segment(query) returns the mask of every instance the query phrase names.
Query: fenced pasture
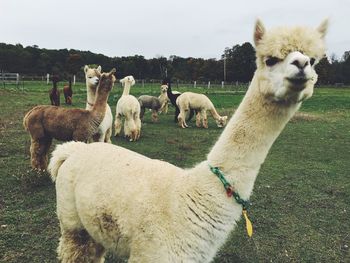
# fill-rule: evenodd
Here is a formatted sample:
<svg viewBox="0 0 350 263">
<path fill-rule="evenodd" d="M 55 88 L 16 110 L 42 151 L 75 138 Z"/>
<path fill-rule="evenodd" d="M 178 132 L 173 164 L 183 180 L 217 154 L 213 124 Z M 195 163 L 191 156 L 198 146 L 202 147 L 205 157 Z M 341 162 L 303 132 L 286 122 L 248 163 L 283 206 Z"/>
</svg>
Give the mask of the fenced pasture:
<svg viewBox="0 0 350 263">
<path fill-rule="evenodd" d="M 304 103 L 298 115 L 290 122 L 274 144 L 261 169 L 256 182 L 249 212 L 255 231 L 252 239 L 246 236 L 243 220 L 239 221 L 237 227 L 215 258 L 215 263 L 230 262 L 350 262 L 350 164 L 350 88 L 331 89 L 319 87 L 312 98 Z M 0 262 L 14 262 L 18 263 L 37 262 L 56 262 L 56 250 L 59 234 L 59 227 L 55 209 L 55 187 L 46 174 L 38 174 L 30 169 L 29 149 L 30 139 L 22 125 L 23 116 L 32 107 L 39 104 L 49 104 L 48 90 L 52 87 L 43 81 L 24 83 L 23 88 L 9 87 L 0 89 Z M 187 129 L 180 129 L 173 121 L 173 108 L 169 106 L 169 114 L 159 115 L 159 123 L 152 123 L 150 114 L 146 113 L 140 141 L 131 144 L 123 138 L 112 138 L 113 143 L 141 153 L 152 158 L 162 159 L 181 167 L 189 167 L 204 159 L 223 129 L 217 128 L 213 119 L 209 117 L 209 129 L 196 128 L 193 120 L 189 123 L 191 127 Z M 177 86 L 172 88 L 181 91 L 190 90 L 207 94 L 217 108 L 219 113 L 231 115 L 243 97 L 245 86 L 237 90 L 230 89 L 199 87 Z M 86 99 L 85 83 L 77 83 L 73 88 L 73 107 L 85 108 Z M 131 93 L 137 96 L 144 94 L 159 95 L 159 83 L 143 86 L 139 81 L 136 86 L 131 88 Z M 121 87 L 119 83 L 112 91 L 109 102 L 114 115 L 116 102 L 121 93 Z M 106 262 L 122 262 L 110 254 Z M 50 151 L 60 142 L 55 141 Z M 63 87 L 64 83 L 59 83 L 59 88 Z"/>
</svg>

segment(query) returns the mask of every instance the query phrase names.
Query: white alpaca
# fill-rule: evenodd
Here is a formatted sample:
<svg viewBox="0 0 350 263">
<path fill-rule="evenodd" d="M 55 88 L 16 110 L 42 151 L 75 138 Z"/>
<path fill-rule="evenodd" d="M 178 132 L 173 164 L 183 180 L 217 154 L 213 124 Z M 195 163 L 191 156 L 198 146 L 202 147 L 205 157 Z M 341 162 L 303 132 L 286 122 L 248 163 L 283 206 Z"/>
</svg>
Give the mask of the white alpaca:
<svg viewBox="0 0 350 263">
<path fill-rule="evenodd" d="M 189 126 L 186 123 L 186 116 L 189 110 L 196 110 L 197 114 L 196 115 L 196 126 L 199 127 L 201 126 L 201 120 L 202 118 L 203 127 L 208 129 L 207 112 L 208 110 L 215 120 L 218 127 L 225 127 L 227 120 L 227 116 L 220 116 L 217 112 L 213 104 L 207 96 L 203 94 L 199 94 L 191 92 L 185 92 L 176 99 L 176 103 L 180 110 L 178 118 L 178 122 L 180 127 L 185 128 Z"/>
<path fill-rule="evenodd" d="M 124 87 L 123 93 L 120 99 L 118 100 L 116 108 L 116 113 L 114 127 L 115 125 L 115 136 L 120 134 L 122 126 L 122 117 L 126 118 L 125 119 L 124 126 L 124 135 L 130 139 L 130 141 L 135 141 L 139 139 L 141 131 L 140 109 L 140 105 L 137 99 L 133 96 L 129 94 L 130 90 L 130 87 L 134 85 L 135 83 L 133 76 L 128 76 L 120 80 Z"/>
<path fill-rule="evenodd" d="M 161 104 L 160 112 L 167 114 L 168 110 L 168 105 L 170 100 L 169 99 L 167 95 L 167 91 L 168 87 L 167 85 L 161 85 L 161 93 L 158 98 L 159 98 L 159 99 L 161 103 Z"/>
<path fill-rule="evenodd" d="M 317 77 L 314 66 L 325 54 L 324 37 L 327 27 L 327 22 L 322 23 L 317 30 L 303 27 L 281 28 L 265 32 L 263 24 L 257 20 L 254 37 L 257 57 L 257 68 L 250 86 L 242 102 L 208 155 L 207 159 L 191 169 L 183 169 L 163 161 L 151 159 L 121 147 L 103 143 L 84 144 L 80 142 L 69 142 L 57 147 L 53 154 L 49 167 L 53 180 L 56 180 L 57 204 L 57 213 L 60 223 L 61 235 L 58 253 L 61 262 L 96 262 L 103 261 L 104 252 L 109 249 L 120 255 L 128 256 L 130 262 L 210 262 L 235 226 L 242 213 L 242 205 L 232 198 L 228 198 L 222 183 L 210 169 L 209 165 L 216 167 L 225 174 L 227 181 L 233 185 L 235 194 L 240 196 L 241 200 L 248 200 L 251 195 L 257 174 L 271 146 L 293 114 L 297 111 L 303 101 L 311 96 Z"/>
<path fill-rule="evenodd" d="M 96 97 L 96 90 L 101 74 L 101 66 L 98 66 L 98 68 L 90 68 L 89 66 L 85 65 L 84 69 L 86 81 L 87 94 L 87 98 L 86 109 L 91 111 L 95 103 Z M 93 136 L 91 140 L 95 141 L 111 143 L 111 139 L 113 119 L 112 112 L 110 106 L 107 104 L 105 116 L 98 129 L 98 133 Z"/>
</svg>

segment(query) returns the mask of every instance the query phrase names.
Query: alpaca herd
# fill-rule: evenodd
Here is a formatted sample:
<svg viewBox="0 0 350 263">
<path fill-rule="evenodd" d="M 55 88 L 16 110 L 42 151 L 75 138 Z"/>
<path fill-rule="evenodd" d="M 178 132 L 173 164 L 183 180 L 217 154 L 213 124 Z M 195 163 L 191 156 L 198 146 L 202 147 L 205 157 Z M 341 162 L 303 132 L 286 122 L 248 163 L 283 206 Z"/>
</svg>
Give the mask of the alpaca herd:
<svg viewBox="0 0 350 263">
<path fill-rule="evenodd" d="M 54 106 L 37 106 L 27 113 L 24 119 L 24 125 L 31 135 L 31 145 L 32 165 L 41 169 L 46 169 L 47 154 L 52 138 L 75 141 L 58 145 L 52 154 L 48 169 L 56 186 L 57 204 L 57 214 L 61 230 L 58 248 L 58 259 L 62 262 L 103 262 L 106 251 L 111 251 L 121 257 L 127 257 L 129 262 L 210 262 L 243 215 L 248 222 L 245 205 L 251 196 L 258 173 L 272 145 L 290 119 L 300 107 L 303 101 L 311 97 L 317 78 L 315 66 L 325 53 L 325 37 L 328 25 L 327 19 L 316 29 L 305 27 L 283 27 L 267 30 L 261 21 L 257 19 L 254 30 L 257 68 L 246 94 L 235 113 L 227 123 L 227 116 L 220 116 L 209 98 L 204 95 L 187 92 L 180 94 L 173 93 L 169 82 L 163 84 L 161 97 L 144 97 L 137 99 L 128 93 L 135 82 L 131 75 L 121 80 L 124 90 L 116 108 L 115 133 L 119 135 L 122 125 L 121 117 L 125 117 L 124 128 L 125 135 L 131 140 L 139 139 L 141 131 L 140 111 L 144 108 L 149 108 L 157 112 L 165 108 L 165 101 L 176 105 L 175 117 L 181 128 L 186 128 L 186 112 L 196 113 L 196 125 L 208 128 L 206 111 L 209 111 L 220 127 L 227 125 L 205 159 L 191 168 L 183 169 L 167 162 L 150 158 L 124 148 L 108 143 L 83 143 L 96 133 L 107 112 L 107 98 L 115 80 L 114 71 L 102 74 L 100 69 L 85 68 L 87 87 L 89 84 L 87 103 L 92 109 L 65 109 Z M 233 187 L 228 190 L 217 177 L 219 172 Z M 227 198 L 233 194 L 236 198 Z"/>
</svg>

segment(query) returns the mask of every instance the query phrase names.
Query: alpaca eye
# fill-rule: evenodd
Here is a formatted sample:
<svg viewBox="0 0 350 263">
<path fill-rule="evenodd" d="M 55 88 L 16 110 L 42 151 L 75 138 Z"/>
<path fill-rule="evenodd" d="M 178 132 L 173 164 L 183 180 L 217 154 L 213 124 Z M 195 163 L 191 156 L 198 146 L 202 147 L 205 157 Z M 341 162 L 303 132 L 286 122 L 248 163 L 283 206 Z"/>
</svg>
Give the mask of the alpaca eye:
<svg viewBox="0 0 350 263">
<path fill-rule="evenodd" d="M 316 60 L 315 58 L 311 58 L 310 61 L 310 65 L 313 66 Z"/>
<path fill-rule="evenodd" d="M 271 67 L 272 66 L 273 66 L 282 60 L 276 57 L 268 57 L 265 62 L 267 66 Z"/>
</svg>

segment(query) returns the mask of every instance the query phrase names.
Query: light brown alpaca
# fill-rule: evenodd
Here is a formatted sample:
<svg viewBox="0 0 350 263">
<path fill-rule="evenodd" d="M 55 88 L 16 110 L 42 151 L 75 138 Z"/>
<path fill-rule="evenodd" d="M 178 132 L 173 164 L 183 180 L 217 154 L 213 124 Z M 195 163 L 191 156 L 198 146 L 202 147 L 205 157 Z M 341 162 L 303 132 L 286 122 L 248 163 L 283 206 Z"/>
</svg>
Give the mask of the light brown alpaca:
<svg viewBox="0 0 350 263">
<path fill-rule="evenodd" d="M 39 105 L 30 110 L 25 116 L 23 122 L 25 129 L 30 133 L 31 139 L 30 154 L 31 152 L 31 164 L 34 169 L 45 170 L 47 166 L 48 157 L 47 155 L 53 138 L 63 141 L 82 141 L 86 142 L 97 131 L 98 127 L 103 119 L 105 114 L 108 97 L 111 90 L 116 79 L 114 78 L 115 68 L 111 72 L 102 74 L 96 91 L 97 95 L 95 103 L 92 110 L 78 109 L 68 109 L 55 106 L 45 105 Z"/>
</svg>

